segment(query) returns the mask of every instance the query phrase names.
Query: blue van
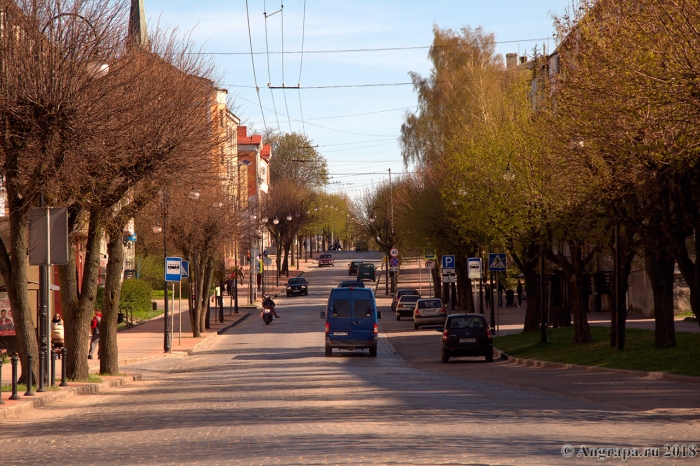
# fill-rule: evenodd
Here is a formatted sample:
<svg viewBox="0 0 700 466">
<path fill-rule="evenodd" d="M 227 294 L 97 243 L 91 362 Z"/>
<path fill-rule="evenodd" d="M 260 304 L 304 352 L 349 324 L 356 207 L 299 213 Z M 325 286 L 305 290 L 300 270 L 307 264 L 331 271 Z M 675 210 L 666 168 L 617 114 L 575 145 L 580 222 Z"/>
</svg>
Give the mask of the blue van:
<svg viewBox="0 0 700 466">
<path fill-rule="evenodd" d="M 377 319 L 381 317 L 381 312 L 377 311 L 375 299 L 371 289 L 367 288 L 352 288 L 336 288 L 331 290 L 326 311 L 321 313 L 321 318 L 325 320 L 325 356 L 331 356 L 333 348 L 351 350 L 368 348 L 371 357 L 377 356 L 378 329 Z"/>
</svg>

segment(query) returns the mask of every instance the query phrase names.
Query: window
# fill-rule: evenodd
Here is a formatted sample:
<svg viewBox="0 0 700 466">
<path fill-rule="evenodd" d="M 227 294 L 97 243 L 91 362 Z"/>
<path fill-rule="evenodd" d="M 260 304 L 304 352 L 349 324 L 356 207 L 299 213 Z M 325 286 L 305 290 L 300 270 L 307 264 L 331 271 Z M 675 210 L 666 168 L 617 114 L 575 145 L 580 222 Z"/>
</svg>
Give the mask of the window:
<svg viewBox="0 0 700 466">
<path fill-rule="evenodd" d="M 333 301 L 331 316 L 337 318 L 350 318 L 350 300 L 344 299 L 337 299 Z"/>
<path fill-rule="evenodd" d="M 353 316 L 357 318 L 372 317 L 372 305 L 370 300 L 357 299 L 354 302 Z"/>
<path fill-rule="evenodd" d="M 433 300 L 429 301 L 425 301 L 419 302 L 419 308 L 421 309 L 436 308 L 440 308 L 441 306 L 441 302 L 436 300 Z"/>
<path fill-rule="evenodd" d="M 459 318 L 453 318 L 450 323 L 449 328 L 470 328 L 474 329 L 479 328 L 485 328 L 486 326 L 485 319 L 478 317 L 461 317 Z"/>
</svg>

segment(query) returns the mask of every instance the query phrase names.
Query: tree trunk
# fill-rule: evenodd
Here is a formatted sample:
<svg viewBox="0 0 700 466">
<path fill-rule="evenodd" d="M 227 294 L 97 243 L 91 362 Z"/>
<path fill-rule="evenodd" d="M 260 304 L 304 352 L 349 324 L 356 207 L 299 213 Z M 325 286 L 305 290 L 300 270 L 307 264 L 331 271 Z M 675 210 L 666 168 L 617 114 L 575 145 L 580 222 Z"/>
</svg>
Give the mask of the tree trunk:
<svg viewBox="0 0 700 466">
<path fill-rule="evenodd" d="M 213 257 L 207 257 L 203 269 L 203 274 L 202 278 L 203 284 L 203 288 L 200 301 L 201 309 L 199 316 L 199 329 L 200 335 L 205 328 L 205 323 L 207 311 L 207 305 L 210 298 L 209 295 L 209 291 L 211 287 L 215 261 Z"/>
<path fill-rule="evenodd" d="M 102 308 L 102 316 L 100 328 L 100 346 L 99 350 L 100 360 L 100 374 L 116 375 L 119 373 L 118 360 L 117 323 L 122 285 L 122 276 L 124 257 L 124 248 L 122 240 L 122 228 L 112 228 L 109 235 L 108 250 L 108 260 Z"/>
<path fill-rule="evenodd" d="M 658 349 L 676 346 L 674 316 L 674 300 L 673 296 L 674 270 L 675 261 L 672 255 L 660 244 L 653 242 L 645 247 L 645 264 L 647 274 L 651 282 L 654 298 L 655 338 L 655 347 Z"/>
<path fill-rule="evenodd" d="M 523 331 L 528 332 L 535 332 L 540 330 L 540 294 L 539 274 L 540 254 L 541 246 L 534 244 L 530 244 L 523 249 L 522 256 L 512 251 L 511 254 L 519 269 L 524 276 L 524 287 L 527 298 L 526 301 L 526 310 Z"/>
<path fill-rule="evenodd" d="M 619 236 L 619 245 L 620 249 L 619 256 L 620 263 L 618 269 L 619 273 L 619 277 L 614 285 L 620 287 L 617 296 L 618 301 L 611 313 L 611 328 L 610 343 L 612 347 L 623 349 L 625 340 L 627 303 L 626 297 L 629 287 L 629 277 L 631 273 L 632 263 L 637 252 L 634 242 L 634 236 L 637 232 L 636 228 L 626 225 L 623 231 Z M 621 327 L 622 341 L 618 343 L 618 323 Z M 620 310 L 619 311 L 616 317 L 616 310 Z"/>
<path fill-rule="evenodd" d="M 8 254 L 4 241 L 0 242 L 0 268 L 6 285 L 16 332 L 17 346 L 22 371 L 20 381 L 24 383 L 30 369 L 33 374 L 33 380 L 38 381 L 38 345 L 32 313 L 29 304 L 27 286 L 27 266 L 28 222 L 26 212 L 21 206 L 22 201 L 16 196 L 11 195 L 12 192 L 8 185 L 8 200 L 10 204 L 10 250 Z M 33 364 L 31 369 L 26 366 L 28 353 L 33 356 Z"/>
<path fill-rule="evenodd" d="M 74 243 L 70 242 L 72 249 L 68 265 L 58 267 L 61 280 L 61 298 L 65 321 L 65 339 L 67 351 L 67 378 L 75 380 L 87 380 L 89 373 L 89 368 L 87 358 L 89 352 L 90 324 L 96 304 L 97 280 L 99 270 L 100 246 L 103 231 L 102 218 L 102 213 L 97 210 L 90 212 L 82 282 L 78 290 L 76 261 Z"/>
</svg>

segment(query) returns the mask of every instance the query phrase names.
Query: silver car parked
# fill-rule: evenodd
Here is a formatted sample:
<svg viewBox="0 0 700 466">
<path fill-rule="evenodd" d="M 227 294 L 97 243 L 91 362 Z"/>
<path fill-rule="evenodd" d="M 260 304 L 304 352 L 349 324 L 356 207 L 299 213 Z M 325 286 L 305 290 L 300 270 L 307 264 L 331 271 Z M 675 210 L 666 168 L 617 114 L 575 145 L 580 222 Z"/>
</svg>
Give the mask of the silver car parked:
<svg viewBox="0 0 700 466">
<path fill-rule="evenodd" d="M 447 315 L 442 302 L 440 298 L 423 298 L 416 301 L 413 314 L 414 328 L 417 329 L 424 325 L 444 325 Z"/>
</svg>

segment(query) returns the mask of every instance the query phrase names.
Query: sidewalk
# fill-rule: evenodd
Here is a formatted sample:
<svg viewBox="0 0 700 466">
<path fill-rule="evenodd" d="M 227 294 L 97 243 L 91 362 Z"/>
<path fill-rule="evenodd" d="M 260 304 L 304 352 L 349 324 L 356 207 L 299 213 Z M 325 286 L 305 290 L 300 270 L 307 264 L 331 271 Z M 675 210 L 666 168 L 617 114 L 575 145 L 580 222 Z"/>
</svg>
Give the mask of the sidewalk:
<svg viewBox="0 0 700 466">
<path fill-rule="evenodd" d="M 527 301 L 523 299 L 522 308 L 495 308 L 495 314 L 499 336 L 521 332 L 524 324 Z M 423 268 L 419 275 L 418 263 L 410 263 L 402 266 L 398 279 L 398 287 L 412 287 L 416 289 L 422 289 L 422 295 L 427 297 L 429 292 L 429 285 L 427 281 L 429 277 L 428 271 Z M 654 318 L 635 314 L 628 314 L 626 328 L 632 328 L 654 330 L 655 326 Z M 610 312 L 588 312 L 588 323 L 593 326 L 610 326 Z M 700 333 L 700 327 L 697 322 L 686 322 L 683 317 L 676 317 L 675 322 L 675 328 L 676 332 Z M 484 313 L 490 322 L 490 310 L 484 306 Z M 451 312 L 462 312 L 458 309 Z M 477 300 L 477 310 L 479 304 Z M 383 294 L 383 287 L 381 293 Z"/>
<path fill-rule="evenodd" d="M 197 349 L 198 345 L 249 317 L 257 318 L 257 305 L 261 300 L 261 293 L 253 306 L 249 305 L 249 286 L 246 279 L 246 284 L 238 286 L 239 314 L 234 314 L 231 296 L 224 295 L 224 321 L 219 323 L 219 310 L 211 302 L 210 315 L 210 328 L 199 338 L 192 337 L 186 299 L 182 303 L 182 313 L 178 312 L 178 304 L 175 300 L 172 322 L 171 352 L 164 353 L 164 323 L 162 315 L 129 328 L 120 330 L 117 335 L 119 362 L 121 366 L 148 359 L 170 357 L 186 357 Z M 2 399 L 5 403 L 0 405 L 0 420 L 16 416 L 35 408 L 49 405 L 68 396 L 100 392 L 111 387 L 124 385 L 138 378 L 137 374 L 126 376 L 102 376 L 104 383 L 92 383 L 68 382 L 68 387 L 58 387 L 58 390 L 48 390 L 30 397 L 24 397 L 24 391 L 18 392 L 20 400 L 8 400 L 12 392 L 2 392 Z M 268 270 L 267 276 L 272 284 L 268 289 L 268 293 L 275 296 L 284 291 L 287 276 L 279 277 L 280 286 L 274 285 L 275 271 Z M 2 366 L 2 385 L 11 385 L 11 366 L 9 362 Z M 302 259 L 299 270 L 290 266 L 289 277 L 301 276 L 313 262 L 305 264 Z M 89 361 L 90 373 L 99 373 L 100 362 L 97 358 Z M 57 386 L 60 382 L 62 360 L 56 360 Z M 163 307 L 163 300 L 157 300 L 161 310 Z"/>
</svg>

